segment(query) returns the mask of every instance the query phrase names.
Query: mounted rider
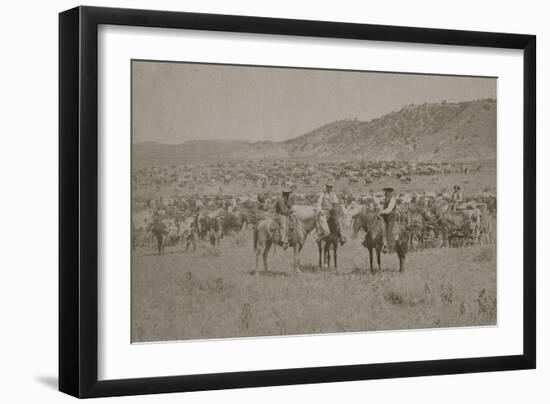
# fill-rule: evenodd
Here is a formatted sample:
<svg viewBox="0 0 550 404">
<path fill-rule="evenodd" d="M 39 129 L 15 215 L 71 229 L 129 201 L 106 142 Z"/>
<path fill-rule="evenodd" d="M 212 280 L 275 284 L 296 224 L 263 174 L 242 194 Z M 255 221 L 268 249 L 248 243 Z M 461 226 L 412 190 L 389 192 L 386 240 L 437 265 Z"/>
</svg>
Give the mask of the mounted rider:
<svg viewBox="0 0 550 404">
<path fill-rule="evenodd" d="M 281 195 L 277 200 L 275 204 L 275 213 L 279 215 L 283 215 L 289 217 L 292 212 L 292 203 L 290 197 L 293 191 L 289 188 L 284 188 Z"/>
<path fill-rule="evenodd" d="M 385 227 L 383 246 L 383 252 L 392 251 L 394 246 L 393 228 L 395 224 L 396 216 L 397 201 L 394 193 L 394 189 L 390 187 L 383 188 L 385 194 L 385 198 L 383 202 L 383 209 L 379 213 L 382 217 L 384 221 Z"/>
<path fill-rule="evenodd" d="M 317 233 L 317 237 L 321 238 L 327 234 L 322 230 L 328 228 L 327 220 L 329 216 L 331 210 L 333 209 L 334 205 L 339 203 L 339 201 L 336 193 L 333 189 L 333 182 L 329 180 L 325 185 L 325 189 L 320 195 L 317 202 L 317 211 L 321 213 L 319 220 L 321 224 L 318 228 Z"/>
<path fill-rule="evenodd" d="M 453 192 L 451 196 L 451 211 L 455 212 L 458 207 L 458 206 L 462 201 L 462 196 L 461 187 L 457 185 L 453 185 Z"/>
<path fill-rule="evenodd" d="M 285 187 L 282 192 L 281 196 L 277 200 L 274 207 L 276 216 L 275 221 L 277 222 L 277 226 L 280 226 L 280 217 L 283 216 L 287 217 L 288 225 L 288 237 L 290 240 L 294 228 L 293 224 L 294 221 L 292 216 L 293 212 L 292 208 L 293 204 L 291 199 L 292 189 Z"/>
</svg>

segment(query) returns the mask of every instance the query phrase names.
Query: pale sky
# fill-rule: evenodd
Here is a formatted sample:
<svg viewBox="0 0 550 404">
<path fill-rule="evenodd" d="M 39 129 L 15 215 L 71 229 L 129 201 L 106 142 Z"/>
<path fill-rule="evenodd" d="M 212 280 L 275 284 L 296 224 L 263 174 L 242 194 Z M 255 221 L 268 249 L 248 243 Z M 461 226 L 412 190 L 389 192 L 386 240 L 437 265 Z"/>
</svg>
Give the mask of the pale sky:
<svg viewBox="0 0 550 404">
<path fill-rule="evenodd" d="M 400 109 L 405 105 L 446 101 L 454 102 L 496 97 L 497 80 L 493 78 L 481 78 L 320 70 L 161 62 L 132 61 L 133 142 L 138 143 L 146 141 L 174 144 L 196 139 L 255 140 L 281 141 L 307 133 L 316 128 L 336 120 L 351 118 L 366 121 Z"/>
</svg>

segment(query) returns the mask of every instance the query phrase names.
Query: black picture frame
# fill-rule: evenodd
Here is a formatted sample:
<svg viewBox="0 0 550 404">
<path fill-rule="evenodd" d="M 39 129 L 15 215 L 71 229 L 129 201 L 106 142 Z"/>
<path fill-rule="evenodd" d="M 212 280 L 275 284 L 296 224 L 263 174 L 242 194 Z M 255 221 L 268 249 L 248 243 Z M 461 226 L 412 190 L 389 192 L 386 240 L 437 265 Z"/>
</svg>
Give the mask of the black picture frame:
<svg viewBox="0 0 550 404">
<path fill-rule="evenodd" d="M 59 390 L 80 398 L 283 385 L 495 371 L 526 369 L 534 369 L 536 365 L 536 64 L 536 36 L 526 35 L 314 21 L 176 12 L 88 7 L 78 7 L 59 14 L 59 284 Z M 100 24 L 266 34 L 395 42 L 519 49 L 523 51 L 524 67 L 523 114 L 524 168 L 523 311 L 523 354 L 507 356 L 289 369 L 99 381 L 98 376 L 98 57 L 98 28 Z"/>
</svg>

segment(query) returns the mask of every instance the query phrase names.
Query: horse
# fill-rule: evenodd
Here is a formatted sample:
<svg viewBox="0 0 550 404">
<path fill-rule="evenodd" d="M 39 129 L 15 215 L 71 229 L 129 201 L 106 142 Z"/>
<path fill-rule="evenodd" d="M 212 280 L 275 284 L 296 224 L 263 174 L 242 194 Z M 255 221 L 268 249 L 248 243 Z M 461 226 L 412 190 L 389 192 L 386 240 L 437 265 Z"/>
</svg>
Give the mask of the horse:
<svg viewBox="0 0 550 404">
<path fill-rule="evenodd" d="M 334 204 L 332 208 L 329 211 L 328 217 L 326 220 L 329 231 L 326 235 L 319 237 L 317 241 L 319 253 L 319 268 L 322 268 L 324 263 L 327 269 L 330 269 L 330 250 L 332 246 L 334 256 L 334 266 L 336 271 L 338 270 L 337 255 L 338 243 L 342 246 L 346 243 L 346 237 L 342 235 L 342 229 L 345 219 L 345 212 L 341 204 Z"/>
<path fill-rule="evenodd" d="M 263 261 L 264 271 L 268 272 L 268 265 L 267 258 L 270 250 L 273 243 L 277 243 L 283 247 L 283 251 L 287 249 L 289 245 L 288 238 L 288 218 L 283 215 L 279 215 L 277 219 L 267 218 L 260 220 L 255 227 L 253 233 L 253 244 L 256 255 L 256 261 L 254 274 L 258 274 L 260 261 L 260 257 L 263 257 Z"/>
<path fill-rule="evenodd" d="M 294 213 L 290 218 L 293 222 L 293 229 L 291 237 L 289 239 L 289 243 L 293 248 L 293 268 L 295 272 L 300 273 L 300 254 L 302 251 L 306 241 L 307 237 L 312 230 L 321 228 L 324 234 L 328 234 L 329 232 L 328 226 L 323 227 L 319 220 L 321 213 L 316 211 L 314 207 L 303 205 L 295 205 L 293 208 Z"/>
<path fill-rule="evenodd" d="M 352 224 L 352 239 L 356 239 L 358 233 L 361 229 L 365 231 L 365 239 L 362 244 L 367 248 L 369 253 L 370 271 L 374 274 L 373 261 L 373 249 L 375 249 L 377 257 L 378 271 L 381 271 L 381 252 L 384 246 L 384 239 L 385 225 L 382 219 L 376 211 L 370 210 L 365 208 L 358 214 L 355 217 Z M 395 248 L 399 261 L 399 272 L 405 272 L 405 259 L 408 248 L 408 235 L 405 229 L 400 223 L 396 222 L 394 225 L 392 237 L 396 234 L 398 234 L 395 241 Z"/>
</svg>

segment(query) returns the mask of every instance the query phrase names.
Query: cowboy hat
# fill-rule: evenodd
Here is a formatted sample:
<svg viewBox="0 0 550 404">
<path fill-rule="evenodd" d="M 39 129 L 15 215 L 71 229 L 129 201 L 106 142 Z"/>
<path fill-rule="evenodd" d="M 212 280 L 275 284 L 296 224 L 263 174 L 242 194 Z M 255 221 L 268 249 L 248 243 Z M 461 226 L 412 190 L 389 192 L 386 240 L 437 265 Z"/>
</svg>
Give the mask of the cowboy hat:
<svg viewBox="0 0 550 404">
<path fill-rule="evenodd" d="M 393 192 L 394 190 L 394 188 L 390 187 L 386 187 L 382 188 L 384 190 L 382 191 L 389 192 Z"/>
<path fill-rule="evenodd" d="M 283 194 L 288 193 L 292 193 L 292 189 L 290 187 L 287 187 L 283 188 L 282 192 Z"/>
<path fill-rule="evenodd" d="M 329 187 L 333 187 L 334 185 L 332 181 L 330 180 L 328 180 L 325 184 L 325 186 Z"/>
</svg>

